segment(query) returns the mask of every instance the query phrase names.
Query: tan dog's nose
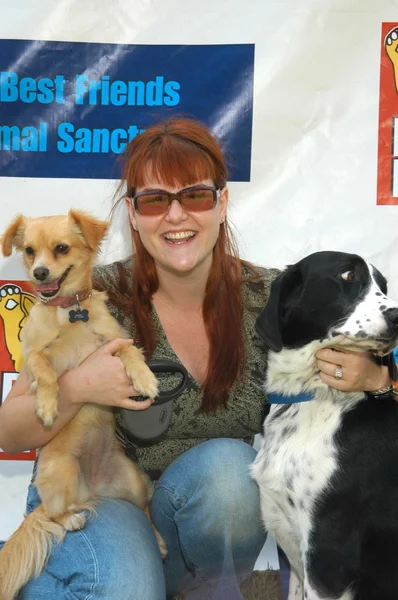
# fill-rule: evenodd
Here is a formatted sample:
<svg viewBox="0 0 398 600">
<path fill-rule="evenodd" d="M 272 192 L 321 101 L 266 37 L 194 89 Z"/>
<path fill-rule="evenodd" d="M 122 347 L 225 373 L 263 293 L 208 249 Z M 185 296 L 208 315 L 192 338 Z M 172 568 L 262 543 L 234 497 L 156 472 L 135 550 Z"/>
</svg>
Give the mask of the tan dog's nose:
<svg viewBox="0 0 398 600">
<path fill-rule="evenodd" d="M 34 269 L 33 274 L 36 280 L 40 281 L 44 281 L 49 275 L 50 272 L 48 268 L 44 267 L 38 267 Z"/>
</svg>

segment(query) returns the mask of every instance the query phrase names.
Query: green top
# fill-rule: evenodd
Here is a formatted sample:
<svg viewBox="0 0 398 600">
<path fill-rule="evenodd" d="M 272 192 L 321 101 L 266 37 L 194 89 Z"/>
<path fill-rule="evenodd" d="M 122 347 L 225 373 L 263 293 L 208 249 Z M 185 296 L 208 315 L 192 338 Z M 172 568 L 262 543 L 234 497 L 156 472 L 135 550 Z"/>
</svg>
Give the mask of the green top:
<svg viewBox="0 0 398 600">
<path fill-rule="evenodd" d="M 219 408 L 216 412 L 208 413 L 201 410 L 202 391 L 198 382 L 189 375 L 187 388 L 174 401 L 173 413 L 171 425 L 161 438 L 153 441 L 143 441 L 132 437 L 122 426 L 117 415 L 117 433 L 128 455 L 155 479 L 159 477 L 162 471 L 180 454 L 199 443 L 208 439 L 220 437 L 237 438 L 252 444 L 255 434 L 260 432 L 266 398 L 264 388 L 266 365 L 266 354 L 262 343 L 255 330 L 255 320 L 268 299 L 271 282 L 279 272 L 275 269 L 255 268 L 261 277 L 252 281 L 248 280 L 242 282 L 242 290 L 244 301 L 245 363 L 242 380 L 232 386 L 228 399 L 227 408 Z M 132 277 L 133 259 L 129 259 L 104 266 L 96 266 L 94 273 L 94 288 L 99 282 L 102 289 L 113 290 L 120 290 L 120 266 L 130 282 Z M 172 360 L 182 364 L 169 344 L 155 309 L 152 305 L 152 316 L 158 336 L 158 343 L 152 357 Z M 127 331 L 133 340 L 136 336 L 135 324 L 132 317 L 108 302 L 110 311 Z M 169 389 L 175 386 L 179 379 L 170 383 Z M 244 280 L 247 274 L 244 269 Z"/>
</svg>

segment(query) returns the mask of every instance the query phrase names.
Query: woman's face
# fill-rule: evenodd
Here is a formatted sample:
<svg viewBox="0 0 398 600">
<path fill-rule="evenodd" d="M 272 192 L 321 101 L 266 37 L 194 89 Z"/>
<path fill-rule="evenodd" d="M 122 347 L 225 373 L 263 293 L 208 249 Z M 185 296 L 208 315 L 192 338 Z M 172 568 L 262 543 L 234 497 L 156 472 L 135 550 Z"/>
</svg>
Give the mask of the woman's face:
<svg viewBox="0 0 398 600">
<path fill-rule="evenodd" d="M 132 226 L 137 230 L 144 246 L 153 258 L 158 269 L 180 275 L 186 275 L 194 272 L 207 274 L 210 269 L 212 261 L 212 253 L 218 237 L 220 225 L 225 217 L 228 199 L 228 190 L 224 187 L 218 195 L 218 200 L 213 208 L 199 212 L 192 212 L 183 208 L 178 200 L 174 199 L 169 208 L 164 214 L 151 216 L 142 215 L 134 209 L 134 205 L 129 198 L 126 199 Z M 152 177 L 148 177 L 143 186 L 136 189 L 136 194 L 143 191 L 160 190 L 175 193 L 184 188 L 201 184 L 215 188 L 213 181 L 208 179 L 195 182 L 188 186 L 177 186 L 172 188 Z"/>
</svg>

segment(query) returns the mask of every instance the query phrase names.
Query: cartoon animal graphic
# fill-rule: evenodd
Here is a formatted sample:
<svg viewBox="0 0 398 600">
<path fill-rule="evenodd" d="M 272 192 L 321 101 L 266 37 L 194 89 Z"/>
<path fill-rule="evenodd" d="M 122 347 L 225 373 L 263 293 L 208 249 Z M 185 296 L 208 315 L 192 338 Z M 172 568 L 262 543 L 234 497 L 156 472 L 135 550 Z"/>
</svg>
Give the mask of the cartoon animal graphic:
<svg viewBox="0 0 398 600">
<path fill-rule="evenodd" d="M 6 283 L 0 287 L 0 317 L 3 321 L 4 337 L 4 342 L 8 352 L 14 365 L 15 371 L 19 372 L 22 366 L 22 354 L 21 335 L 22 329 L 32 307 L 36 300 L 35 296 L 21 289 L 21 287 L 13 283 Z"/>
<path fill-rule="evenodd" d="M 393 66 L 395 83 L 395 88 L 398 94 L 398 27 L 394 27 L 386 36 L 385 41 L 385 49 L 387 55 L 391 61 Z"/>
</svg>

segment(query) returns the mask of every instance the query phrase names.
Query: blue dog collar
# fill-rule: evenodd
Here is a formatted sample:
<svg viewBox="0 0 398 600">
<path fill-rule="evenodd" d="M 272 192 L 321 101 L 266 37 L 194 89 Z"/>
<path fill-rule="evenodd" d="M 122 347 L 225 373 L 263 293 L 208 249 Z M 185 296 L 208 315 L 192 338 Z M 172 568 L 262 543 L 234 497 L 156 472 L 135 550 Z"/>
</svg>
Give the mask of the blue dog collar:
<svg viewBox="0 0 398 600">
<path fill-rule="evenodd" d="M 273 404 L 288 404 L 299 403 L 309 401 L 314 399 L 314 395 L 309 393 L 303 393 L 293 396 L 286 396 L 279 394 L 270 393 L 268 396 L 268 403 Z"/>
</svg>

